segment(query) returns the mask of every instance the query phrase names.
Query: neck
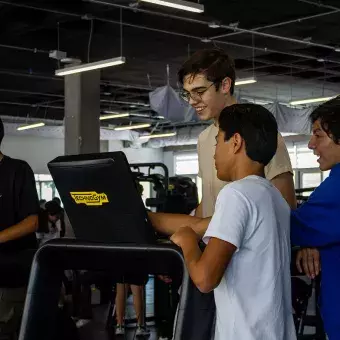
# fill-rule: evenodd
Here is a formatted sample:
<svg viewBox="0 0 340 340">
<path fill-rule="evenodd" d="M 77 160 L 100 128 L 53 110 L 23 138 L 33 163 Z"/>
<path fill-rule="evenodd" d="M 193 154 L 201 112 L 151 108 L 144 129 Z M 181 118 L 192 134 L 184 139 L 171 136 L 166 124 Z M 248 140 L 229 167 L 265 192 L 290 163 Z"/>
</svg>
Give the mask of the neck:
<svg viewBox="0 0 340 340">
<path fill-rule="evenodd" d="M 260 164 L 256 162 L 251 162 L 253 163 L 241 164 L 239 165 L 241 166 L 236 166 L 231 177 L 231 180 L 234 181 L 240 180 L 246 177 L 253 175 L 261 177 L 265 177 L 263 165 Z"/>
<path fill-rule="evenodd" d="M 226 98 L 225 104 L 223 108 L 225 108 L 232 105 L 236 104 L 237 102 L 235 97 L 231 95 L 227 95 Z M 220 114 L 218 114 L 218 116 L 214 118 L 214 125 L 217 126 L 218 126 L 218 121 Z"/>
</svg>

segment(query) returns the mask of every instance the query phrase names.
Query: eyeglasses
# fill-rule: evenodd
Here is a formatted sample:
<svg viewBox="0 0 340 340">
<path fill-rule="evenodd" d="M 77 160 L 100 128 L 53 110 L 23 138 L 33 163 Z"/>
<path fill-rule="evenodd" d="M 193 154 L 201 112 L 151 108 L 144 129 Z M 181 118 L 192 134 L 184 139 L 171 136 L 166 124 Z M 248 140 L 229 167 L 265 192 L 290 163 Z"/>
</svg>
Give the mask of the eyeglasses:
<svg viewBox="0 0 340 340">
<path fill-rule="evenodd" d="M 188 103 L 190 102 L 190 98 L 192 98 L 194 101 L 201 100 L 203 95 L 214 85 L 215 85 L 215 81 L 208 86 L 208 87 L 204 89 L 205 88 L 200 89 L 190 92 L 183 89 L 179 92 L 181 98 Z"/>
</svg>

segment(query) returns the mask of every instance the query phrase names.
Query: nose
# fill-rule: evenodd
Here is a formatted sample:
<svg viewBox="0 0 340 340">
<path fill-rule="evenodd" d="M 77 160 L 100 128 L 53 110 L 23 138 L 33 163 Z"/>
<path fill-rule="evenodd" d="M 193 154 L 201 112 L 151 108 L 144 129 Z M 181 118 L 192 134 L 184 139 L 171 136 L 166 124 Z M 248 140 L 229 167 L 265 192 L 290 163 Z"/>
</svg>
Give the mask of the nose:
<svg viewBox="0 0 340 340">
<path fill-rule="evenodd" d="M 312 150 L 314 150 L 316 147 L 315 142 L 315 138 L 316 137 L 312 136 L 308 144 L 308 148 Z"/>
<path fill-rule="evenodd" d="M 190 95 L 189 100 L 189 104 L 192 106 L 196 105 L 198 102 L 198 100 L 193 98 L 192 99 L 192 95 Z"/>
</svg>

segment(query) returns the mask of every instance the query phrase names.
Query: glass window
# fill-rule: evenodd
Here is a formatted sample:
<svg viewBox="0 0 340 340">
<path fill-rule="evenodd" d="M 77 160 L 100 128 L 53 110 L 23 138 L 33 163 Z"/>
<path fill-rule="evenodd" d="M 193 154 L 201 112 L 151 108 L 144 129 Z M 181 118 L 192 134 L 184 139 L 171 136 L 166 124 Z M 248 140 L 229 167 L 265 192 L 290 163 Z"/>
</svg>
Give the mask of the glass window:
<svg viewBox="0 0 340 340">
<path fill-rule="evenodd" d="M 309 172 L 305 173 L 302 173 L 302 179 L 301 177 L 302 183 L 302 188 L 314 188 L 320 185 L 321 181 L 322 181 L 321 176 L 321 172 Z M 308 196 L 312 193 L 310 192 L 307 192 L 303 193 L 303 196 Z"/>
<path fill-rule="evenodd" d="M 198 155 L 196 154 L 181 154 L 183 155 L 179 155 L 175 156 L 175 174 L 178 175 L 198 174 Z"/>
<path fill-rule="evenodd" d="M 53 199 L 53 182 L 41 182 L 41 199 L 46 199 L 44 200 L 49 201 Z"/>
</svg>

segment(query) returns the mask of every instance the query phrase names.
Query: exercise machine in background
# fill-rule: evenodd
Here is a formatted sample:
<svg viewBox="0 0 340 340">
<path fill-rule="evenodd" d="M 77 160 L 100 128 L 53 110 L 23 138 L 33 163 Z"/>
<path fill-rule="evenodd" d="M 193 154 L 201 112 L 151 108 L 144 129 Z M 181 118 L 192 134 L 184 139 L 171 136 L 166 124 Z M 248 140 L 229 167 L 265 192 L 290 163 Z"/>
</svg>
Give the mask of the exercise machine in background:
<svg viewBox="0 0 340 340">
<path fill-rule="evenodd" d="M 152 209 L 157 212 L 189 214 L 196 209 L 199 203 L 197 186 L 190 177 L 179 176 L 169 177 L 168 168 L 162 163 L 142 163 L 138 164 L 129 164 L 137 182 L 149 182 L 153 190 L 151 191 L 152 197 L 147 198 L 145 203 L 147 207 Z M 165 282 L 157 277 L 154 278 L 154 318 L 159 337 L 171 339 L 173 330 L 174 320 L 179 299 L 178 291 L 182 278 L 180 272 L 179 274 L 172 277 L 170 282 Z M 160 239 L 164 235 L 159 235 Z"/>
</svg>

